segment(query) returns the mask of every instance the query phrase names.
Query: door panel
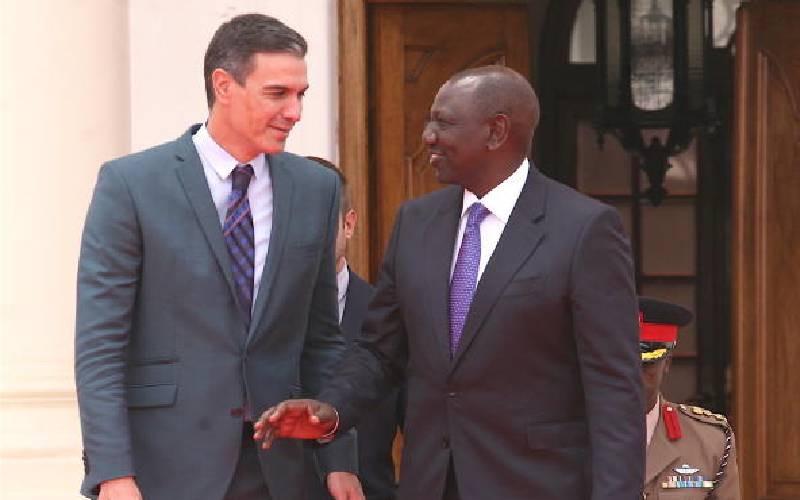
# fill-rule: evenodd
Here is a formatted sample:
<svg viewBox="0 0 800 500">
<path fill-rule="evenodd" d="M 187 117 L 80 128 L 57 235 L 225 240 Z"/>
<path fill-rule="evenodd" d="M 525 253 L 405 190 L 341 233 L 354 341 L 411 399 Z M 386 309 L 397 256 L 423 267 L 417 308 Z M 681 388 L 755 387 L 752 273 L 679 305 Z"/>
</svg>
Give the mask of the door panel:
<svg viewBox="0 0 800 500">
<path fill-rule="evenodd" d="M 421 135 L 425 119 L 437 90 L 451 75 L 462 69 L 489 64 L 502 64 L 513 68 L 527 76 L 529 63 L 528 16 L 527 7 L 520 2 L 464 3 L 437 4 L 404 2 L 397 4 L 372 4 L 368 12 L 370 27 L 370 71 L 371 161 L 375 169 L 374 211 L 372 218 L 371 270 L 376 271 L 389 237 L 395 214 L 402 202 L 440 188 L 431 169 Z"/>
<path fill-rule="evenodd" d="M 740 10 L 737 35 L 735 148 L 733 210 L 733 249 L 734 411 L 744 498 L 779 500 L 800 497 L 800 436 L 796 428 L 800 418 L 800 405 L 796 396 L 800 381 L 796 364 L 800 356 L 800 337 L 796 334 L 800 320 L 800 227 L 797 222 L 800 211 L 800 48 L 800 31 L 796 28 L 800 13 L 800 2 L 763 0 L 744 4 Z"/>
</svg>

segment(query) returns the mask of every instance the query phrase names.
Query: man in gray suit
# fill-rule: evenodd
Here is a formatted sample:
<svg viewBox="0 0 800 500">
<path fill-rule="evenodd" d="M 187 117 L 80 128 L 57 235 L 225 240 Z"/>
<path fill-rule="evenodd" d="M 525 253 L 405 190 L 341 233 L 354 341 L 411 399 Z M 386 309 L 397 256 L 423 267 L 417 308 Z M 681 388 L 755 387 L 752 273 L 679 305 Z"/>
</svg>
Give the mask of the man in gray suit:
<svg viewBox="0 0 800 500">
<path fill-rule="evenodd" d="M 280 436 L 313 438 L 369 418 L 367 407 L 405 377 L 408 385 L 399 499 L 440 499 L 633 500 L 641 496 L 645 441 L 635 294 L 630 250 L 617 211 L 546 177 L 527 161 L 538 116 L 538 101 L 528 81 L 512 69 L 491 66 L 459 72 L 441 87 L 433 103 L 423 137 L 430 151 L 430 163 L 441 182 L 453 185 L 404 204 L 399 211 L 360 340 L 337 376 L 315 400 L 287 401 L 266 412 L 255 426 L 265 446 L 281 444 Z"/>
<path fill-rule="evenodd" d="M 296 500 L 305 498 L 305 470 L 302 443 L 286 441 L 272 454 L 260 453 L 252 441 L 252 420 L 267 407 L 289 397 L 317 393 L 345 346 L 338 327 L 333 249 L 338 215 L 338 183 L 335 174 L 305 159 L 283 152 L 285 140 L 301 115 L 302 99 L 308 86 L 305 60 L 306 42 L 299 34 L 272 17 L 253 14 L 236 17 L 218 28 L 205 54 L 204 75 L 210 112 L 206 124 L 194 125 L 178 140 L 106 163 L 101 169 L 84 228 L 79 265 L 76 338 L 76 375 L 84 448 L 85 476 L 81 493 L 104 500 L 144 499 L 149 500 Z M 355 474 L 355 442 L 347 437 L 316 449 L 332 495 L 337 499 L 363 499 Z"/>
</svg>

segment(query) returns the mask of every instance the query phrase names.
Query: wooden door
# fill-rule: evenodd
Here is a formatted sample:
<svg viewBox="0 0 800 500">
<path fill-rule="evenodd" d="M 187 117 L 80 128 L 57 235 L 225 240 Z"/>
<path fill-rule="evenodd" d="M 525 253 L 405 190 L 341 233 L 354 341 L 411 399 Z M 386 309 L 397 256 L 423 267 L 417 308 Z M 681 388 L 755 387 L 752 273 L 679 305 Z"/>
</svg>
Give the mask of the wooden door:
<svg viewBox="0 0 800 500">
<path fill-rule="evenodd" d="M 489 64 L 503 64 L 529 76 L 528 8 L 524 2 L 446 2 L 434 4 L 421 2 L 372 3 L 368 11 L 369 32 L 370 104 L 370 162 L 374 167 L 373 200 L 370 217 L 371 227 L 370 270 L 374 273 L 380 262 L 390 234 L 396 211 L 404 201 L 442 187 L 429 167 L 427 152 L 421 138 L 424 122 L 438 88 L 453 74 L 462 69 Z"/>
<path fill-rule="evenodd" d="M 789 0 L 744 3 L 739 12 L 736 45 L 736 69 L 732 262 L 734 428 L 737 434 L 744 499 L 786 500 L 800 498 L 800 400 L 797 395 L 800 388 L 800 277 L 800 28 L 800 2 Z"/>
</svg>

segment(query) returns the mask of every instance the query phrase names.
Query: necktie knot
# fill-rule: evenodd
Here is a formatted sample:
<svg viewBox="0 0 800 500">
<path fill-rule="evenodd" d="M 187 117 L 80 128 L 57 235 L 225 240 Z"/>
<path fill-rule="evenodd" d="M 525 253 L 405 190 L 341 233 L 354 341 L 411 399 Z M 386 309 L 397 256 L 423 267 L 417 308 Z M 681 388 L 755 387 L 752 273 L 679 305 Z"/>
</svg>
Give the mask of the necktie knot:
<svg viewBox="0 0 800 500">
<path fill-rule="evenodd" d="M 483 205 L 479 202 L 475 202 L 468 208 L 468 212 L 467 225 L 473 227 L 478 225 L 489 215 L 490 211 Z"/>
<path fill-rule="evenodd" d="M 246 192 L 252 177 L 254 176 L 254 171 L 251 165 L 247 164 L 237 165 L 232 172 L 232 189 L 242 192 Z"/>
</svg>

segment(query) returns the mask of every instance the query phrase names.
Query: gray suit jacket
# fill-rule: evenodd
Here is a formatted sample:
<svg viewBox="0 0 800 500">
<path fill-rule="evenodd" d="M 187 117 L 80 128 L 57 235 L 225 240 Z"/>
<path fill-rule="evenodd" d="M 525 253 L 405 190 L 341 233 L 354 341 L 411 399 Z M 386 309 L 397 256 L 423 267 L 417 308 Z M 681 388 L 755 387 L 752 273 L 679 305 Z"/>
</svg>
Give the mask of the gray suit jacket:
<svg viewBox="0 0 800 500">
<path fill-rule="evenodd" d="M 318 396 L 338 408 L 343 429 L 355 423 L 369 405 L 405 376 L 408 385 L 399 499 L 442 499 L 451 460 L 461 499 L 632 500 L 640 496 L 643 478 L 645 440 L 638 340 L 637 307 L 630 250 L 617 211 L 553 181 L 532 167 L 527 182 L 478 284 L 455 357 L 450 360 L 448 317 L 449 274 L 464 192 L 454 185 L 407 203 L 399 210 L 360 341 L 348 356 L 342 373 Z"/>
<path fill-rule="evenodd" d="M 83 234 L 79 264 L 75 363 L 86 473 L 81 492 L 91 497 L 102 480 L 134 474 L 146 500 L 222 499 L 239 457 L 244 415 L 249 409 L 256 418 L 265 408 L 302 393 L 316 394 L 346 344 L 338 328 L 333 252 L 338 210 L 338 188 L 335 174 L 288 152 L 267 157 L 273 185 L 273 224 L 266 263 L 249 331 L 236 303 L 231 268 L 218 217 L 191 135 L 196 125 L 176 141 L 109 162 L 100 171 Z M 282 440 L 261 456 L 265 480 L 274 499 L 296 500 L 305 497 L 303 449 L 300 441 Z M 354 443 L 346 439 L 320 449 L 320 461 L 335 470 L 356 470 Z"/>
</svg>

